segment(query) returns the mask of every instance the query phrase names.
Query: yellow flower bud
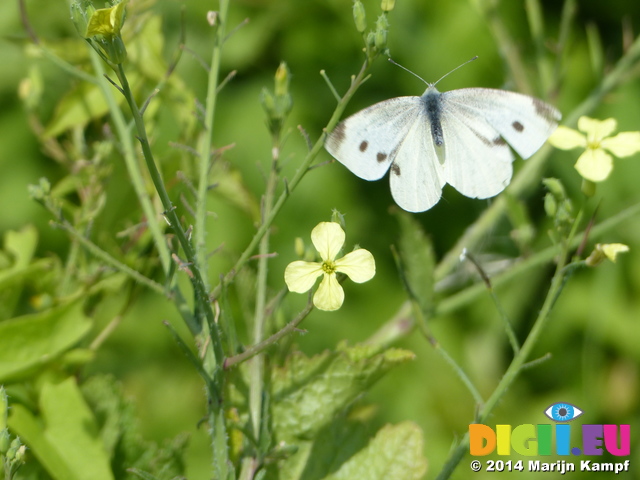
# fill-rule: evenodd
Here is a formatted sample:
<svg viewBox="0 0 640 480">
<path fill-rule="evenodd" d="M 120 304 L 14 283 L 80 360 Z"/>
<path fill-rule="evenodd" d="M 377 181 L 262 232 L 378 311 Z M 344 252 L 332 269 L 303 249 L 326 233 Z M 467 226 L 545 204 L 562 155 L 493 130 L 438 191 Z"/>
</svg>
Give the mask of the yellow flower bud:
<svg viewBox="0 0 640 480">
<path fill-rule="evenodd" d="M 382 0 L 381 4 L 381 8 L 383 12 L 389 12 L 393 10 L 395 6 L 395 0 Z"/>
</svg>

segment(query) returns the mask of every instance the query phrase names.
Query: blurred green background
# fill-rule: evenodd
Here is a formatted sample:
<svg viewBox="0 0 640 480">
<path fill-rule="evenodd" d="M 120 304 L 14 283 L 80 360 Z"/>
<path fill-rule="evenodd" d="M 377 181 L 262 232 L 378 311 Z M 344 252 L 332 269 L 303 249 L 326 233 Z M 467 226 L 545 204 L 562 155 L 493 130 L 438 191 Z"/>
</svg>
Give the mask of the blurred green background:
<svg viewBox="0 0 640 480">
<path fill-rule="evenodd" d="M 323 68 L 341 93 L 362 63 L 361 40 L 353 25 L 350 1 L 247 0 L 231 3 L 230 26 L 249 19 L 224 45 L 223 74 L 236 69 L 238 74 L 220 95 L 214 140 L 217 147 L 235 143 L 225 158 L 240 172 L 254 197 L 260 198 L 270 157 L 270 139 L 258 97 L 264 85 L 272 89 L 274 71 L 282 59 L 290 66 L 294 109 L 288 123 L 291 130 L 282 154 L 285 175 L 290 177 L 307 149 L 295 126 L 301 125 L 315 142 L 336 103 L 319 72 Z M 551 353 L 551 359 L 525 372 L 497 408 L 490 424 L 550 423 L 541 413 L 552 403 L 565 400 L 584 410 L 583 423 L 632 424 L 632 456 L 640 454 L 637 432 L 640 427 L 640 252 L 640 220 L 635 217 L 596 241 L 625 243 L 632 249 L 614 265 L 609 263 L 573 276 L 560 298 L 535 356 Z M 335 162 L 309 173 L 277 219 L 271 249 L 279 254 L 271 263 L 270 285 L 281 289 L 284 266 L 295 258 L 293 238 L 307 239 L 312 228 L 335 208 L 346 216 L 348 247 L 356 242 L 376 255 L 378 273 L 370 283 L 346 286 L 345 306 L 336 313 L 314 312 L 302 325 L 309 333 L 296 339 L 301 349 L 310 355 L 332 347 L 343 338 L 353 343 L 365 340 L 396 312 L 405 298 L 388 247 L 398 240 L 398 225 L 389 212 L 392 202 L 387 178 L 370 184 L 359 179 Z M 188 472 L 191 480 L 208 478 L 210 461 L 205 430 L 196 426 L 205 412 L 203 386 L 160 322 L 166 319 L 183 328 L 170 302 L 151 294 L 141 295 L 85 373 L 108 372 L 120 379 L 136 405 L 145 437 L 158 440 L 189 431 Z M 480 57 L 438 85 L 440 91 L 472 86 L 512 88 L 488 16 L 481 13 L 481 1 L 399 0 L 390 17 L 389 47 L 392 58 L 431 82 L 475 55 Z M 0 65 L 0 233 L 34 223 L 40 233 L 39 255 L 66 255 L 66 235 L 49 227 L 49 214 L 27 196 L 27 186 L 45 175 L 54 182 L 66 173 L 43 154 L 16 92 L 30 65 L 16 2 L 1 2 L 0 7 Z M 430 479 L 439 471 L 454 439 L 463 435 L 475 412 L 472 398 L 447 365 L 416 332 L 399 344 L 416 352 L 416 360 L 386 376 L 364 400 L 378 406 L 372 430 L 388 422 L 414 420 L 424 430 Z M 640 29 L 640 3 L 578 1 L 578 11 L 569 42 L 570 59 L 563 65 L 563 82 L 553 101 L 566 115 L 597 85 L 602 72 L 591 62 L 584 29 L 596 28 L 603 44 L 604 72 L 620 57 L 631 33 Z M 467 371 L 488 398 L 508 364 L 511 354 L 496 311 L 488 295 L 468 307 L 430 322 L 434 335 Z M 491 201 L 468 200 L 447 186 L 442 201 L 430 211 L 416 215 L 434 242 L 437 254 L 442 256 Z M 189 49 L 208 60 L 213 42 L 205 11 L 217 8 L 216 2 L 162 1 L 149 7 L 162 15 L 166 58 L 171 57 L 178 42 L 181 5 L 186 6 L 186 42 Z M 496 292 L 522 340 L 527 333 L 548 288 L 552 265 L 528 272 Z M 213 261 L 212 273 L 224 272 L 253 235 L 252 218 L 217 197 L 208 240 L 213 248 L 225 244 Z M 360 89 L 347 109 L 347 114 L 389 97 L 421 94 L 425 87 L 415 78 L 380 58 L 371 70 L 372 78 Z M 638 155 L 617 162 L 612 176 L 598 187 L 598 222 L 639 201 L 640 159 Z M 76 37 L 65 1 L 26 1 L 33 28 L 45 42 Z M 614 92 L 590 115 L 596 118 L 616 117 L 620 131 L 640 130 L 640 89 L 636 77 Z M 504 1 L 495 10 L 524 59 L 535 86 L 536 75 L 524 1 Z M 127 226 L 133 197 L 123 166 L 115 164 L 109 184 L 110 206 L 105 215 L 116 229 Z M 574 198 L 579 198 L 580 180 L 573 167 L 578 152 L 556 152 L 544 175 L 560 177 Z M 46 116 L 69 83 L 64 73 L 44 60 L 38 60 L 47 82 L 42 110 Z M 510 225 L 504 220 L 486 237 L 480 252 L 505 257 L 517 254 L 509 238 Z M 184 53 L 177 72 L 202 101 L 207 76 L 193 56 Z M 549 244 L 542 205 L 543 189 L 539 186 L 528 194 L 527 206 L 538 229 L 535 245 L 539 250 Z M 542 2 L 550 47 L 556 39 L 562 2 Z M 378 1 L 364 1 L 371 27 L 379 11 Z M 165 137 L 154 139 L 161 152 L 176 135 L 169 126 Z M 452 478 L 468 478 L 468 460 L 464 460 Z M 96 332 L 111 319 L 107 310 L 98 313 Z M 640 478 L 640 464 L 631 464 L 636 472 L 619 478 Z M 503 474 L 503 478 L 532 478 L 524 473 Z M 331 158 L 323 151 L 320 163 Z M 292 305 L 303 305 L 301 295 Z M 568 479 L 590 474 L 568 474 Z M 482 472 L 473 478 L 490 478 Z"/>
</svg>

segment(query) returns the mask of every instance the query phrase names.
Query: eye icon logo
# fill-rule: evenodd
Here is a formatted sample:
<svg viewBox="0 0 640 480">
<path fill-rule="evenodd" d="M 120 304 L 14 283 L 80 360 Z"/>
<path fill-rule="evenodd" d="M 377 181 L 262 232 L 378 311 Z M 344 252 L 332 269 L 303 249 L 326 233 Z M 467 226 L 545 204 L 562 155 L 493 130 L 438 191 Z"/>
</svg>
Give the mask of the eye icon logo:
<svg viewBox="0 0 640 480">
<path fill-rule="evenodd" d="M 567 403 L 560 402 L 551 405 L 543 412 L 547 417 L 557 422 L 567 422 L 575 419 L 583 414 L 583 411 L 571 404 Z"/>
</svg>

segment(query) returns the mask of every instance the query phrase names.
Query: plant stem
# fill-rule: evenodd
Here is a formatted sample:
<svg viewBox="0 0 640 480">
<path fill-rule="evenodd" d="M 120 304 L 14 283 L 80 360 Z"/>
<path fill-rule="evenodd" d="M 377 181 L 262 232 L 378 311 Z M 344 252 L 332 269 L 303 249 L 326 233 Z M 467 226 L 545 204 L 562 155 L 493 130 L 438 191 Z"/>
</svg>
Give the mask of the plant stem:
<svg viewBox="0 0 640 480">
<path fill-rule="evenodd" d="M 204 275 L 203 280 L 205 288 L 208 292 L 209 287 L 206 275 L 208 270 L 207 263 L 206 237 L 207 229 L 206 223 L 207 217 L 207 196 L 209 188 L 209 175 L 212 158 L 213 132 L 214 120 L 216 106 L 221 57 L 221 50 L 224 42 L 229 0 L 220 0 L 217 28 L 213 47 L 211 64 L 208 74 L 208 82 L 204 123 L 204 130 L 200 138 L 199 147 L 199 169 L 194 236 L 196 259 L 198 268 Z"/>
<path fill-rule="evenodd" d="M 169 272 L 171 265 L 170 253 L 162 230 L 157 220 L 157 214 L 147 192 L 144 180 L 136 157 L 136 153 L 132 139 L 123 114 L 114 97 L 112 87 L 106 79 L 102 61 L 99 56 L 92 48 L 88 48 L 92 64 L 100 87 L 109 107 L 111 117 L 123 150 L 126 168 L 133 187 L 144 214 L 147 219 L 148 227 L 154 240 L 165 275 Z"/>
<path fill-rule="evenodd" d="M 266 318 L 266 307 L 269 242 L 270 237 L 268 228 L 260 241 L 258 266 L 256 300 L 253 330 L 253 343 L 258 344 L 263 341 Z M 249 408 L 253 426 L 253 430 L 256 435 L 262 430 L 260 426 L 261 422 L 263 387 L 264 383 L 264 359 L 262 355 L 256 355 L 252 360 L 250 365 Z M 278 165 L 280 145 L 277 138 L 274 137 L 273 156 L 265 193 L 262 203 L 262 223 L 264 224 L 273 207 L 275 191 L 278 180 Z"/>
<path fill-rule="evenodd" d="M 543 306 L 528 336 L 521 348 L 515 356 L 498 385 L 490 397 L 481 407 L 476 419 L 476 423 L 483 423 L 506 392 L 521 371 L 523 366 L 528 359 L 550 317 L 550 313 L 564 285 L 565 275 L 564 268 L 566 264 L 567 251 L 563 251 L 561 260 L 558 264 Z M 436 480 L 444 480 L 449 478 L 468 449 L 469 445 L 468 431 L 459 444 L 453 451 Z"/>
<path fill-rule="evenodd" d="M 299 313 L 297 317 L 280 330 L 258 344 L 254 345 L 246 350 L 242 353 L 225 359 L 224 369 L 227 369 L 241 363 L 263 351 L 272 345 L 276 343 L 281 339 L 295 330 L 300 323 L 304 320 L 313 309 L 313 304 L 310 300 L 306 307 Z"/>
</svg>

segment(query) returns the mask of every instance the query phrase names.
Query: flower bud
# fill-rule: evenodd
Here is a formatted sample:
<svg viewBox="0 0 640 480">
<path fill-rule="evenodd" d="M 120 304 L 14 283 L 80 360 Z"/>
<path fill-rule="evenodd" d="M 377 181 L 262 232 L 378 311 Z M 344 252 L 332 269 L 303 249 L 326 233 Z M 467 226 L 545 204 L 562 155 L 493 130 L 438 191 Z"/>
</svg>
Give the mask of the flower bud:
<svg viewBox="0 0 640 480">
<path fill-rule="evenodd" d="M 76 0 L 70 5 L 71 18 L 77 31 L 82 37 L 87 38 L 87 31 L 89 20 L 95 12 L 96 10 L 90 1 L 86 0 Z"/>
<path fill-rule="evenodd" d="M 547 193 L 544 197 L 544 208 L 546 213 L 548 217 L 553 218 L 556 216 L 558 207 L 556 199 L 552 193 Z"/>
<path fill-rule="evenodd" d="M 9 429 L 4 428 L 6 429 L 0 430 L 0 455 L 5 455 L 7 452 L 10 446 L 10 436 L 8 430 Z"/>
<path fill-rule="evenodd" d="M 3 386 L 0 385 L 0 431 L 5 429 L 7 427 L 8 407 L 8 397 L 5 390 Z"/>
<path fill-rule="evenodd" d="M 272 94 L 267 88 L 263 88 L 261 95 L 261 102 L 267 115 L 269 128 L 272 134 L 278 136 L 286 118 L 293 106 L 293 101 L 289 91 L 290 72 L 285 62 L 282 62 L 276 71 L 275 78 L 275 94 Z"/>
<path fill-rule="evenodd" d="M 598 243 L 595 246 L 593 251 L 585 261 L 586 265 L 592 267 L 599 265 L 605 258 L 610 260 L 611 262 L 615 263 L 618 254 L 628 252 L 630 248 L 626 245 L 618 243 L 608 244 L 602 244 Z"/>
<path fill-rule="evenodd" d="M 389 12 L 393 10 L 395 6 L 395 0 L 382 0 L 381 4 L 381 8 L 383 12 Z"/>
<path fill-rule="evenodd" d="M 379 16 L 376 23 L 375 40 L 375 46 L 379 51 L 383 51 L 386 47 L 387 43 L 387 30 L 389 25 L 385 14 Z"/>
<path fill-rule="evenodd" d="M 290 73 L 287 66 L 285 62 L 281 62 L 276 72 L 275 77 L 275 93 L 276 97 L 280 97 L 284 96 L 289 95 L 289 87 Z"/>
<path fill-rule="evenodd" d="M 581 186 L 581 190 L 585 196 L 589 198 L 594 196 L 596 192 L 596 183 L 590 180 L 584 179 L 584 177 Z"/>
<path fill-rule="evenodd" d="M 358 32 L 363 33 L 366 28 L 366 15 L 364 6 L 360 0 L 355 0 L 353 6 L 353 15 L 356 28 Z"/>
</svg>

